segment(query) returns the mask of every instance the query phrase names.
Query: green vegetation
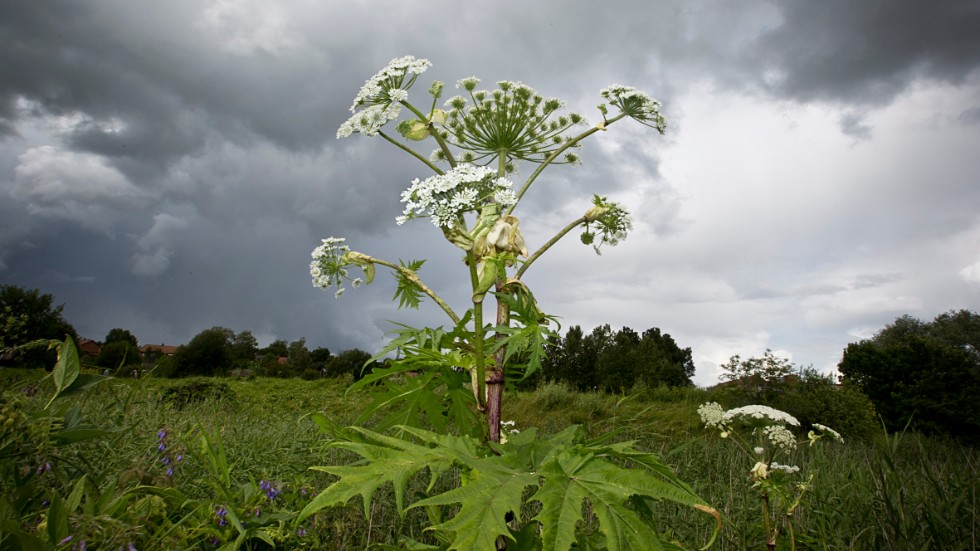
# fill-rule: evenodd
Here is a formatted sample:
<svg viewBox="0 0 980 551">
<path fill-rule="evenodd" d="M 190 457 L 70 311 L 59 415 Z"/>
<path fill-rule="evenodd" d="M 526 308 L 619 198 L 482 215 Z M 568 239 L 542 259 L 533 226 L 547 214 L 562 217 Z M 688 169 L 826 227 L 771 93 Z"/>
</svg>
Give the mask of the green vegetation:
<svg viewBox="0 0 980 551">
<path fill-rule="evenodd" d="M 880 331 L 871 339 L 848 345 L 839 366 L 843 383 L 860 389 L 870 398 L 890 430 L 897 430 L 910 422 L 921 430 L 936 434 L 948 434 L 980 443 L 980 352 L 980 315 L 964 310 L 942 314 L 929 324 L 908 316 L 901 317 Z"/>
<path fill-rule="evenodd" d="M 2 391 L 0 453 L 0 549 L 71 549 L 71 543 L 55 544 L 72 534 L 74 542 L 87 541 L 89 549 L 180 549 L 212 549 L 212 537 L 231 547 L 242 534 L 241 549 L 267 549 L 271 539 L 278 549 L 364 549 L 368 544 L 395 545 L 404 537 L 431 543 L 426 512 L 417 507 L 403 517 L 396 511 L 392 485 L 382 485 L 366 516 L 360 499 L 322 510 L 296 527 L 292 520 L 334 477 L 307 467 L 317 464 L 350 465 L 357 456 L 333 446 L 308 413 L 317 412 L 337 427 L 352 424 L 371 400 L 366 392 L 345 393 L 351 378 L 304 381 L 296 379 L 107 379 L 86 391 L 60 398 L 46 411 L 54 387 L 49 380 L 39 381 L 40 371 L 0 371 Z M 794 517 L 794 535 L 798 548 L 845 549 L 972 549 L 980 521 L 976 505 L 980 482 L 980 451 L 949 440 L 909 433 L 860 439 L 796 450 L 784 462 L 806 466 L 814 481 Z M 692 388 L 639 388 L 625 396 L 576 391 L 560 383 L 514 394 L 504 415 L 518 430 L 537 425 L 541 435 L 557 435 L 572 423 L 581 424 L 589 438 L 614 431 L 641 450 L 655 453 L 723 516 L 724 524 L 713 549 L 758 549 L 764 538 L 759 499 L 747 490 L 750 468 L 731 439 L 720 439 L 702 426 L 697 410 L 701 403 L 719 399 L 718 392 Z M 681 541 L 707 543 L 714 528 L 711 518 L 681 506 L 662 506 L 657 528 Z M 217 384 L 227 389 L 178 406 L 163 397 Z M 406 504 L 417 502 L 429 479 L 409 479 Z M 595 528 L 595 512 L 586 510 L 582 526 Z M 232 515 L 243 525 L 241 533 L 231 520 Z"/>
</svg>

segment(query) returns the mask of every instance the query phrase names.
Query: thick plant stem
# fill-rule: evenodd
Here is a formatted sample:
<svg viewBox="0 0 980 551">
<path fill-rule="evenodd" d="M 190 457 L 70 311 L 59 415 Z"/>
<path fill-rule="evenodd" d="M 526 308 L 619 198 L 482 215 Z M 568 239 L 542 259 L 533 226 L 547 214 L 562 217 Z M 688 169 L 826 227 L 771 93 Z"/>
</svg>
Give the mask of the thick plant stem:
<svg viewBox="0 0 980 551">
<path fill-rule="evenodd" d="M 446 159 L 449 163 L 451 168 L 455 168 L 457 164 L 455 159 L 444 140 L 443 140 L 431 120 L 429 123 L 430 134 L 437 142 Z M 412 105 L 410 103 L 403 101 L 402 104 L 410 110 L 421 120 L 429 120 L 429 116 L 428 118 Z M 442 174 L 442 171 L 435 169 L 437 173 Z M 429 166 L 434 168 L 432 164 L 426 161 Z"/>
<path fill-rule="evenodd" d="M 473 306 L 474 338 L 473 343 L 475 366 L 475 375 L 473 379 L 476 385 L 474 390 L 478 411 L 486 411 L 486 389 L 485 385 L 486 369 L 486 360 L 484 352 L 484 346 L 485 334 L 483 320 L 483 303 L 474 301 Z M 471 284 L 474 290 L 478 287 L 477 260 L 475 255 L 470 250 L 466 256 L 470 270 Z"/>
<path fill-rule="evenodd" d="M 519 279 L 535 260 L 543 254 L 574 228 L 586 222 L 588 218 L 584 216 L 577 219 L 569 224 L 561 230 L 547 242 L 530 256 L 516 272 L 515 278 Z"/>
<path fill-rule="evenodd" d="M 494 365 L 487 373 L 486 381 L 487 385 L 487 418 L 489 438 L 492 442 L 500 443 L 500 428 L 502 409 L 502 401 L 505 378 L 505 370 L 504 361 L 506 353 L 504 347 L 500 347 L 494 354 Z M 497 297 L 497 312 L 496 327 L 508 326 L 510 321 L 508 304 Z M 504 176 L 506 169 L 506 151 L 501 151 L 498 156 L 498 176 Z M 495 286 L 497 293 L 502 293 L 504 289 L 504 278 L 498 277 Z M 497 341 L 505 337 L 499 331 L 494 335 Z"/>
<path fill-rule="evenodd" d="M 494 365 L 487 371 L 487 416 L 489 437 L 492 442 L 500 442 L 500 434 L 502 407 L 502 398 L 505 384 L 505 369 L 504 360 L 506 353 L 505 347 L 501 347 L 494 353 Z M 509 325 L 509 307 L 504 301 L 497 299 L 497 327 Z M 495 288 L 498 293 L 504 292 L 503 280 L 498 280 Z M 499 340 L 505 337 L 499 332 L 494 337 Z"/>
</svg>

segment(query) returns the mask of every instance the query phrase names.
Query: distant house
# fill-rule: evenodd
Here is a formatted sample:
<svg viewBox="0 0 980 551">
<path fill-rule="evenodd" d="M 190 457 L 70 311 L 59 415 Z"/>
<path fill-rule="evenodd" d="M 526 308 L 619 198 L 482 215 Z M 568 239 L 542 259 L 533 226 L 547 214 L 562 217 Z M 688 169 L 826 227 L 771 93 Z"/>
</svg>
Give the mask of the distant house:
<svg viewBox="0 0 980 551">
<path fill-rule="evenodd" d="M 166 356 L 171 357 L 176 353 L 178 346 L 147 344 L 140 347 L 140 353 L 145 358 L 149 356 L 155 357 Z"/>
<path fill-rule="evenodd" d="M 77 348 L 80 354 L 86 357 L 96 357 L 100 355 L 102 343 L 89 339 L 79 339 Z"/>
</svg>

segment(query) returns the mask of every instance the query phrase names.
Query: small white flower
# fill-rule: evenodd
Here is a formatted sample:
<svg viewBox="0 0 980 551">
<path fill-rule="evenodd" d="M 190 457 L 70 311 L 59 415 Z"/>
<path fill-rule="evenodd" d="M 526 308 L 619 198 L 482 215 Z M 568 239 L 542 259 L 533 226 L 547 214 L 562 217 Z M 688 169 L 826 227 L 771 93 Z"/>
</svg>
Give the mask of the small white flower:
<svg viewBox="0 0 980 551">
<path fill-rule="evenodd" d="M 356 289 L 357 288 L 362 284 L 362 279 L 360 278 L 356 278 L 350 283 L 352 283 L 352 287 Z"/>
<path fill-rule="evenodd" d="M 724 411 L 720 404 L 714 402 L 710 402 L 701 405 L 698 409 L 698 412 L 703 423 L 709 428 L 716 427 L 721 427 L 724 423 Z"/>
<path fill-rule="evenodd" d="M 407 100 L 408 96 L 407 90 L 399 89 L 391 89 L 388 93 L 390 99 L 394 102 L 399 102 Z"/>
<path fill-rule="evenodd" d="M 770 470 L 780 470 L 790 475 L 800 471 L 800 468 L 797 466 L 793 466 L 780 464 L 776 462 L 772 462 L 770 466 Z"/>
<path fill-rule="evenodd" d="M 340 126 L 337 132 L 337 139 L 347 137 L 356 132 L 368 136 L 373 136 L 377 134 L 383 126 L 389 122 L 398 118 L 401 108 L 399 104 L 385 105 L 372 105 L 362 111 L 354 113 L 351 117 Z"/>
<path fill-rule="evenodd" d="M 753 450 L 755 454 L 761 456 L 763 455 L 765 450 L 764 449 L 763 447 L 754 447 Z"/>
<path fill-rule="evenodd" d="M 403 101 L 390 96 L 393 90 L 397 97 L 402 92 L 407 91 L 421 73 L 432 65 L 427 59 L 417 59 L 412 56 L 405 56 L 390 61 L 386 67 L 367 80 L 355 98 L 350 110 L 354 112 L 359 106 L 376 104 L 387 106 L 393 101 Z"/>
<path fill-rule="evenodd" d="M 451 229 L 455 227 L 459 218 L 465 213 L 474 211 L 487 204 L 494 203 L 507 207 L 516 203 L 516 196 L 512 190 L 513 184 L 505 178 L 497 178 L 495 169 L 463 163 L 444 174 L 432 176 L 423 180 L 415 179 L 409 188 L 401 194 L 401 202 L 406 204 L 402 215 L 395 220 L 400 224 L 412 218 L 428 216 L 434 225 Z"/>
<path fill-rule="evenodd" d="M 346 289 L 342 287 L 337 289 L 334 295 L 335 299 L 339 299 L 344 293 Z"/>
<path fill-rule="evenodd" d="M 796 440 L 794 435 L 783 425 L 771 425 L 765 427 L 763 430 L 767 438 L 776 446 L 785 450 L 792 450 L 796 448 Z"/>
</svg>

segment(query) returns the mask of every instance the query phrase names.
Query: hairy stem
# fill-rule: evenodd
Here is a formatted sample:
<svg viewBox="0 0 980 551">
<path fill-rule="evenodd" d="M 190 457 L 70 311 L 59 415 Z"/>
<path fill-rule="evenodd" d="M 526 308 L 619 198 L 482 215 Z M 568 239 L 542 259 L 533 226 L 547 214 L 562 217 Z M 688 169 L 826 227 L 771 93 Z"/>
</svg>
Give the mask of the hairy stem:
<svg viewBox="0 0 980 551">
<path fill-rule="evenodd" d="M 561 147 L 557 149 L 542 162 L 529 177 L 517 194 L 518 203 L 530 186 L 542 171 L 564 152 L 589 136 L 600 130 L 605 130 L 610 125 L 625 117 L 626 113 L 621 113 L 615 117 L 604 121 L 601 126 L 595 126 L 584 132 L 567 142 Z M 516 206 L 517 202 L 504 213 L 511 214 Z"/>
<path fill-rule="evenodd" d="M 586 222 L 587 218 L 584 216 L 577 219 L 566 226 L 541 247 L 532 254 L 521 266 L 516 273 L 515 278 L 519 279 L 530 266 L 530 265 L 568 233 L 576 227 Z"/>
<path fill-rule="evenodd" d="M 403 266 L 365 255 L 363 255 L 369 262 L 387 267 L 400 273 L 418 287 L 424 293 L 430 297 L 452 320 L 456 324 L 460 323 L 460 318 L 442 298 L 423 282 L 415 271 Z"/>
<path fill-rule="evenodd" d="M 504 363 L 505 349 L 501 347 L 494 353 L 494 364 L 487 375 L 486 382 L 488 387 L 487 398 L 487 418 L 489 438 L 492 442 L 500 442 L 500 428 L 502 409 L 502 400 L 505 377 L 505 368 Z M 497 312 L 496 327 L 508 326 L 510 319 L 508 305 L 497 297 Z M 506 171 L 506 151 L 500 151 L 498 155 L 498 176 L 503 176 Z M 505 277 L 498 277 L 495 286 L 497 293 L 503 292 Z M 506 337 L 497 330 L 494 337 L 496 342 Z"/>
<path fill-rule="evenodd" d="M 473 344 L 476 375 L 475 380 L 476 387 L 474 391 L 478 404 L 478 408 L 481 412 L 486 410 L 486 390 L 485 386 L 486 368 L 486 362 L 484 348 L 485 333 L 483 319 L 483 302 L 473 301 L 474 330 L 474 340 Z M 474 292 L 479 285 L 479 278 L 477 272 L 477 260 L 472 251 L 467 251 L 467 263 L 470 269 L 471 284 Z"/>
<path fill-rule="evenodd" d="M 445 173 L 430 161 L 414 150 L 403 144 L 395 140 L 383 132 L 379 130 L 378 134 L 390 143 L 408 153 L 422 162 L 438 174 L 442 175 Z"/>
</svg>

